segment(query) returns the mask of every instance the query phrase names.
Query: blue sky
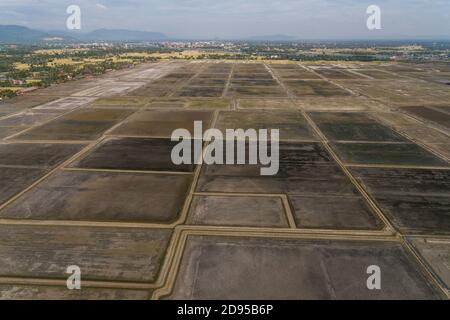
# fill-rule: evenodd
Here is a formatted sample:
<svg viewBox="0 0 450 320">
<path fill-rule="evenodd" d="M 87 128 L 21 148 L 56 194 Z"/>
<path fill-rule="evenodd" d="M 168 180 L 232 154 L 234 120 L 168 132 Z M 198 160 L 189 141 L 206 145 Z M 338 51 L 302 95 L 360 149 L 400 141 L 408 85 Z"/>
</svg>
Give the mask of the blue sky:
<svg viewBox="0 0 450 320">
<path fill-rule="evenodd" d="M 82 12 L 82 27 L 85 32 L 99 28 L 109 28 L 154 31 L 162 32 L 173 37 L 198 38 L 235 38 L 258 35 L 286 34 L 302 39 L 325 38 L 329 39 L 399 37 L 409 37 L 450 36 L 450 0 L 0 0 L 0 24 L 17 24 L 45 30 L 64 30 L 67 16 L 66 9 L 71 4 L 80 5 Z M 366 27 L 366 8 L 372 4 L 380 5 L 382 12 L 382 30 L 368 31 Z"/>
</svg>

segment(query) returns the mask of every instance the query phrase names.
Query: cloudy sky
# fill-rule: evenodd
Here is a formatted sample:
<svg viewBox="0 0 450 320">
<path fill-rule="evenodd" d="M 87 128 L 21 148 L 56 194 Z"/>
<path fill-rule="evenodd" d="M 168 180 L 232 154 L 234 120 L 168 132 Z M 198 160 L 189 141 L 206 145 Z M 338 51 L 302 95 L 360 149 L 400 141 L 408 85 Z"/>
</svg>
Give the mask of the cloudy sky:
<svg viewBox="0 0 450 320">
<path fill-rule="evenodd" d="M 82 11 L 82 31 L 89 31 L 100 28 L 141 30 L 162 32 L 172 37 L 187 38 L 239 38 L 249 36 L 280 34 L 290 35 L 302 39 L 331 39 L 397 37 L 411 37 L 450 36 L 450 0 L 0 0 L 0 24 L 16 24 L 44 30 L 64 30 L 67 17 L 66 8 L 70 5 L 79 5 Z M 366 25 L 367 16 L 366 9 L 371 3 L 380 6 L 382 13 L 382 30 L 368 31 Z"/>
</svg>

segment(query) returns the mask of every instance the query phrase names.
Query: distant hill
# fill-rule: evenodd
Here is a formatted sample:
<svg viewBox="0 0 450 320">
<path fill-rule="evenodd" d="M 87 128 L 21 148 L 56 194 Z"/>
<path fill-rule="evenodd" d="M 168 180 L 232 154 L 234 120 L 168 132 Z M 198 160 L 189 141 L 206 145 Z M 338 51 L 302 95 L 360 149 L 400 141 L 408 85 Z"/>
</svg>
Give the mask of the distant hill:
<svg viewBox="0 0 450 320">
<path fill-rule="evenodd" d="M 126 30 L 118 29 L 98 29 L 87 34 L 82 38 L 89 40 L 115 41 L 152 41 L 165 40 L 169 38 L 162 33 L 157 32 L 137 31 Z"/>
<path fill-rule="evenodd" d="M 0 42 L 7 43 L 21 43 L 62 40 L 65 41 L 144 41 L 153 41 L 166 40 L 169 38 L 162 33 L 154 32 L 141 31 L 100 29 L 87 33 L 83 33 L 79 31 L 44 31 L 34 30 L 26 27 L 14 25 L 0 25 Z"/>
<path fill-rule="evenodd" d="M 244 40 L 257 41 L 291 41 L 296 40 L 296 38 L 292 36 L 284 35 L 280 34 L 276 34 L 274 35 L 270 35 L 254 36 L 248 37 Z"/>
<path fill-rule="evenodd" d="M 42 41 L 46 38 L 51 37 L 48 33 L 40 31 L 30 29 L 26 27 L 14 25 L 0 25 L 0 42 L 9 43 L 33 42 L 38 41 Z"/>
</svg>

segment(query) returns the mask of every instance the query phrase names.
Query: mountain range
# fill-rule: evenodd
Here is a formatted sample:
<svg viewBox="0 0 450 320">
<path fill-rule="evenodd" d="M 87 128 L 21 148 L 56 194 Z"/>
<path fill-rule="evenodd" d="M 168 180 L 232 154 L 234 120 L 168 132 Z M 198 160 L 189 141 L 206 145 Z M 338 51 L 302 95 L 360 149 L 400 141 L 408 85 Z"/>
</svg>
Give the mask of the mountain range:
<svg viewBox="0 0 450 320">
<path fill-rule="evenodd" d="M 50 41 L 123 41 L 155 41 L 166 40 L 169 38 L 162 33 L 157 32 L 137 31 L 117 29 L 100 29 L 85 33 L 77 31 L 40 31 L 21 26 L 13 25 L 0 25 L 0 42 L 5 43 L 24 43 Z"/>
<path fill-rule="evenodd" d="M 15 25 L 0 25 L 0 43 L 24 43 L 50 41 L 131 41 L 156 41 L 169 40 L 169 37 L 162 33 L 158 32 L 138 31 L 118 29 L 100 29 L 85 33 L 78 31 L 59 30 L 53 31 L 43 31 L 31 29 L 27 27 Z M 240 38 L 236 40 L 262 41 L 291 41 L 296 39 L 294 37 L 280 34 L 275 35 L 255 36 Z"/>
<path fill-rule="evenodd" d="M 0 43 L 33 43 L 55 41 L 77 42 L 82 41 L 86 41 L 90 42 L 95 41 L 126 42 L 155 41 L 182 40 L 182 38 L 169 37 L 161 32 L 138 31 L 119 29 L 100 29 L 89 32 L 63 30 L 53 31 L 45 31 L 37 30 L 22 26 L 14 25 L 0 25 Z M 230 40 L 262 42 L 266 41 L 273 42 L 278 42 L 299 41 L 297 37 L 279 34 L 273 35 L 263 35 L 221 39 L 218 38 L 214 40 Z M 387 37 L 371 37 L 370 41 L 390 41 L 397 40 L 414 41 L 418 40 L 431 41 L 450 41 L 450 35 L 444 36 L 410 37 L 391 36 Z M 332 41 L 347 41 L 351 39 L 322 39 Z M 317 41 L 321 39 L 313 39 L 304 38 L 303 41 L 312 40 Z M 202 40 L 200 39 L 185 39 L 183 40 Z M 365 40 L 363 38 L 354 40 Z"/>
<path fill-rule="evenodd" d="M 270 35 L 254 36 L 245 38 L 245 40 L 256 41 L 292 41 L 296 40 L 296 37 L 280 34 L 276 34 L 274 35 Z"/>
</svg>

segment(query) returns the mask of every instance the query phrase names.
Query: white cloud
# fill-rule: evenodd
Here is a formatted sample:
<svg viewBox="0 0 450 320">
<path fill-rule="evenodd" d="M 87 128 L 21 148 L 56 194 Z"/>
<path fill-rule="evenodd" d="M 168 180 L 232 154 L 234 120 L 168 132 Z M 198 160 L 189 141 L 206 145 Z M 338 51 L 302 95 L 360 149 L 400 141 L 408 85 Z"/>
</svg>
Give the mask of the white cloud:
<svg viewBox="0 0 450 320">
<path fill-rule="evenodd" d="M 104 10 L 108 9 L 105 5 L 101 4 L 96 4 L 96 7 Z"/>
</svg>

